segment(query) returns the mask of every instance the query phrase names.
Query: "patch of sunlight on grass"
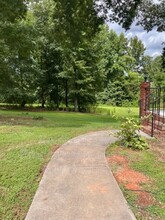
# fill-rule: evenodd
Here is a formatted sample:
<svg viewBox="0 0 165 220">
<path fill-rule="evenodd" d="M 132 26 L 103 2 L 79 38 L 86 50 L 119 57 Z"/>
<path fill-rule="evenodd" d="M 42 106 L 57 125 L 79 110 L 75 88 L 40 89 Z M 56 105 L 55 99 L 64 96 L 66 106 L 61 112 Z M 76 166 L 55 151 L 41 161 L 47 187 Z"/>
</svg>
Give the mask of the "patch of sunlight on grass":
<svg viewBox="0 0 165 220">
<path fill-rule="evenodd" d="M 96 113 L 98 113 L 111 116 L 115 115 L 115 116 L 123 118 L 121 117 L 129 117 L 138 118 L 139 110 L 139 108 L 137 107 L 120 107 L 105 105 L 99 105 L 96 110 Z"/>
</svg>

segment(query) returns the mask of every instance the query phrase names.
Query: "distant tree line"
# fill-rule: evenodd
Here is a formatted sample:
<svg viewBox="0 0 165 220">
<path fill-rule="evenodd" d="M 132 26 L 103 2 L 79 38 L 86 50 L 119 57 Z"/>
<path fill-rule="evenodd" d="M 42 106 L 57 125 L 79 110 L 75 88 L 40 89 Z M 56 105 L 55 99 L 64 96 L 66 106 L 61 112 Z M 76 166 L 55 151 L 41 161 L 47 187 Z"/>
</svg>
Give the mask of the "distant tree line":
<svg viewBox="0 0 165 220">
<path fill-rule="evenodd" d="M 144 55 L 145 48 L 142 42 L 136 37 L 129 40 L 122 34 L 118 35 L 105 24 L 105 19 L 109 16 L 109 19 L 120 23 L 127 29 L 138 14 L 139 6 L 139 1 L 130 1 L 136 3 L 131 5 L 130 11 L 125 18 L 128 8 L 126 7 L 129 1 L 122 6 L 118 1 L 105 1 L 105 5 L 100 5 L 100 1 L 95 1 L 91 0 L 85 1 L 76 0 L 72 1 L 64 0 L 43 0 L 33 1 L 19 0 L 15 1 L 11 4 L 10 0 L 0 1 L 0 102 L 15 103 L 23 107 L 27 104 L 39 103 L 42 107 L 49 106 L 58 109 L 61 105 L 67 110 L 71 106 L 76 111 L 87 111 L 90 106 L 99 103 L 107 103 L 115 105 L 125 105 L 137 103 L 140 83 L 143 79 L 143 73 L 146 72 L 155 86 L 165 85 L 164 62 L 164 50 L 161 56 L 154 58 Z M 147 19 L 145 20 L 148 8 L 142 15 L 144 16 L 140 23 L 148 30 L 152 29 L 155 25 L 159 26 L 159 31 L 163 31 L 163 27 L 161 23 L 157 23 L 156 17 L 153 17 L 150 27 Z M 156 16 L 157 10 L 153 4 L 153 16 Z M 109 6 L 114 13 L 108 14 L 108 10 Z M 164 7 L 163 2 L 159 10 Z M 120 11 L 122 11 L 123 18 L 122 19 Z"/>
</svg>

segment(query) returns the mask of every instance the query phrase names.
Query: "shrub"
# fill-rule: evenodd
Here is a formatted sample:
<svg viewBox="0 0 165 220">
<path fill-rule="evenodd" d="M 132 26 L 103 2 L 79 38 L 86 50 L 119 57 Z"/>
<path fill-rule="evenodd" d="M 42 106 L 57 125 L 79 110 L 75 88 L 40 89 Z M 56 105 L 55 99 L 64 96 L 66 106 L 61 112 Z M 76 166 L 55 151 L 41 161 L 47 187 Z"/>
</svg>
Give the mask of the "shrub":
<svg viewBox="0 0 165 220">
<path fill-rule="evenodd" d="M 120 131 L 117 133 L 117 137 L 119 137 L 120 141 L 120 142 L 123 146 L 128 147 L 135 149 L 142 150 L 147 148 L 148 146 L 148 145 L 144 138 L 141 137 L 138 131 L 140 130 L 140 123 L 139 121 L 132 118 L 126 118 L 124 122 L 122 123 Z"/>
</svg>

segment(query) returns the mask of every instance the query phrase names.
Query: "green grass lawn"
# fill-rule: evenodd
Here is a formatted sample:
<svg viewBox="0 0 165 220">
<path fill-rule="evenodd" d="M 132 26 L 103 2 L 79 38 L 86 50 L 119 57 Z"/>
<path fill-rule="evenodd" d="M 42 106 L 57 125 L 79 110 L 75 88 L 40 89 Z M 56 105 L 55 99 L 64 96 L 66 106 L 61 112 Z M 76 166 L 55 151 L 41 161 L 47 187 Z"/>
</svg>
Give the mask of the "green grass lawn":
<svg viewBox="0 0 165 220">
<path fill-rule="evenodd" d="M 139 109 L 136 107 L 118 107 L 107 105 L 99 105 L 96 110 L 96 113 L 104 114 L 113 116 L 114 115 L 121 117 L 131 117 L 138 118 L 139 116 Z"/>
<path fill-rule="evenodd" d="M 46 163 L 49 161 L 54 150 L 69 139 L 86 132 L 107 129 L 115 129 L 119 127 L 120 123 L 120 119 L 117 120 L 113 118 L 111 112 L 114 112 L 114 107 L 106 107 L 106 111 L 102 105 L 102 114 L 86 114 L 76 113 L 54 112 L 35 112 L 0 110 L 0 189 L 0 219 L 6 220 L 17 219 L 24 219 L 36 190 Z M 115 114 L 119 116 L 128 116 L 128 108 L 115 108 Z M 129 116 L 138 117 L 138 108 L 134 108 Z"/>
</svg>

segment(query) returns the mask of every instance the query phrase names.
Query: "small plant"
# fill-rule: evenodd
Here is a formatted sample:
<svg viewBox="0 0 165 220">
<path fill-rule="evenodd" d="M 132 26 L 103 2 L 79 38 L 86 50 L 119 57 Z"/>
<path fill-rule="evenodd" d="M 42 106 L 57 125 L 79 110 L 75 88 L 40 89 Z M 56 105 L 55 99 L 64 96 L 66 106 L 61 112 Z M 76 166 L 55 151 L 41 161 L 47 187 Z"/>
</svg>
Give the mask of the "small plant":
<svg viewBox="0 0 165 220">
<path fill-rule="evenodd" d="M 142 150 L 146 149 L 148 146 L 147 142 L 142 138 L 138 132 L 140 129 L 140 123 L 139 121 L 132 118 L 126 118 L 124 122 L 122 123 L 120 131 L 117 133 L 117 137 L 119 137 L 120 141 L 120 143 L 124 146 L 135 149 Z"/>
</svg>

